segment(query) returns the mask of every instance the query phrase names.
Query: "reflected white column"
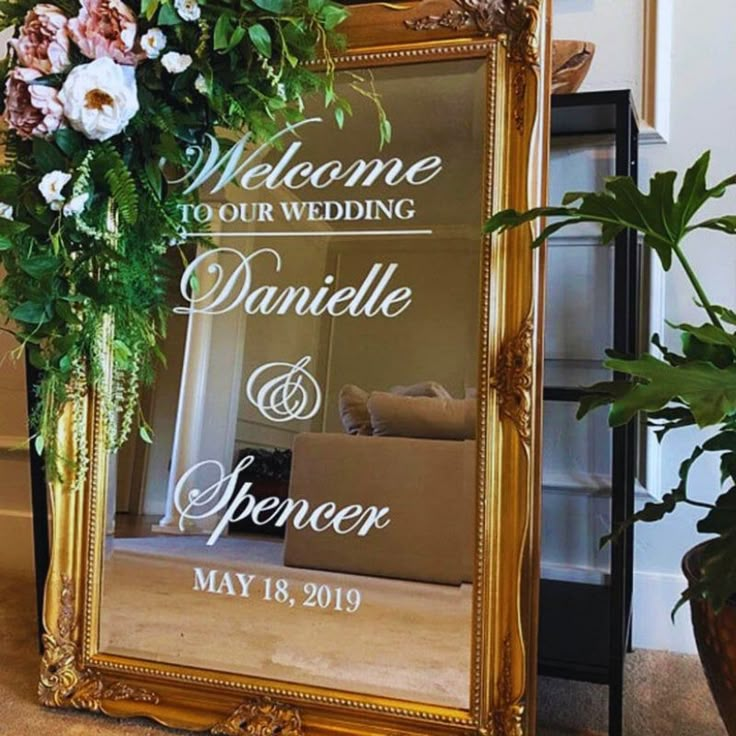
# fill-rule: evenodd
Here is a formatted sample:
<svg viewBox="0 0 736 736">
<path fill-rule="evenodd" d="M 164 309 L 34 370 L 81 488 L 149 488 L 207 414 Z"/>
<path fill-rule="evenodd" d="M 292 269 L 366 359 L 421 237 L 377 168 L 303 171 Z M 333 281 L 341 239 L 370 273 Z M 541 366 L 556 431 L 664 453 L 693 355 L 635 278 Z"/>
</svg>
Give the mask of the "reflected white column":
<svg viewBox="0 0 736 736">
<path fill-rule="evenodd" d="M 174 492 L 178 479 L 192 466 L 201 460 L 200 452 L 206 408 L 213 320 L 211 315 L 193 314 L 189 316 L 174 438 L 168 481 L 164 517 L 151 529 L 155 532 L 177 534 L 200 534 L 209 533 L 217 520 L 208 520 L 207 527 L 196 524 L 188 519 L 182 524 L 174 503 Z M 205 282 L 201 286 L 205 290 L 210 286 Z"/>
<path fill-rule="evenodd" d="M 107 490 L 107 501 L 106 518 L 105 535 L 112 536 L 115 532 L 115 524 L 117 505 L 118 483 L 118 453 L 108 452 L 107 471 L 107 477 L 108 481 Z"/>
</svg>

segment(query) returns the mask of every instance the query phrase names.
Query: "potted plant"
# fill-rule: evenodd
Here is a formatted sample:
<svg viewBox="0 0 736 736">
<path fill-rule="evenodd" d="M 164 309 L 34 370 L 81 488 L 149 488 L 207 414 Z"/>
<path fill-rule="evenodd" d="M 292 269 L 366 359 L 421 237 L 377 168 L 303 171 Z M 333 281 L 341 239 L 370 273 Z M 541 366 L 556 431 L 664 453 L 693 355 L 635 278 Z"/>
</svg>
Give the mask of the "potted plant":
<svg viewBox="0 0 736 736">
<path fill-rule="evenodd" d="M 707 218 L 699 214 L 705 205 L 723 196 L 727 188 L 736 184 L 736 174 L 709 188 L 707 181 L 710 153 L 704 154 L 685 174 L 675 195 L 676 172 L 664 172 L 653 175 L 648 193 L 642 192 L 628 176 L 608 179 L 602 193 L 568 193 L 561 206 L 540 208 L 522 212 L 507 210 L 495 214 L 486 225 L 487 232 L 499 232 L 547 217 L 551 218 L 534 242 L 535 248 L 560 229 L 585 222 L 601 224 L 603 242 L 608 243 L 627 227 L 642 233 L 644 245 L 654 250 L 666 272 L 677 261 L 691 284 L 697 304 L 703 311 L 703 324 L 671 324 L 679 333 L 682 346 L 672 351 L 656 334 L 651 337 L 654 352 L 633 357 L 609 353 L 604 365 L 623 377 L 591 386 L 578 409 L 578 419 L 600 405 L 610 405 L 609 425 L 620 426 L 642 414 L 653 427 L 660 441 L 672 430 L 694 426 L 710 431 L 679 467 L 679 483 L 658 502 L 648 503 L 625 523 L 656 522 L 686 504 L 704 510 L 696 529 L 709 538 L 686 554 L 682 565 L 689 583 L 675 609 L 689 601 L 699 651 L 709 683 L 730 736 L 736 736 L 736 311 L 711 302 L 684 252 L 683 245 L 695 231 L 706 229 L 736 236 L 736 214 Z M 694 463 L 705 453 L 719 453 L 722 485 L 714 503 L 692 497 L 687 478 Z"/>
</svg>

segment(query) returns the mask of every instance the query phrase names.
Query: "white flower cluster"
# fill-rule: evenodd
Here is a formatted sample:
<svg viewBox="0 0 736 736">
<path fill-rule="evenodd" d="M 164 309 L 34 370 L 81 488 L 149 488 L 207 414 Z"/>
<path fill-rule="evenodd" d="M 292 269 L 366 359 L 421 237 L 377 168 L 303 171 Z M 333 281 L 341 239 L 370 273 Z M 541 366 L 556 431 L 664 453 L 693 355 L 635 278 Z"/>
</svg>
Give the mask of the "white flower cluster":
<svg viewBox="0 0 736 736">
<path fill-rule="evenodd" d="M 62 211 L 64 216 L 74 216 L 80 214 L 84 209 L 89 198 L 89 194 L 85 192 L 67 199 L 62 192 L 64 188 L 73 177 L 70 173 L 55 170 L 44 175 L 41 180 L 38 186 L 40 192 L 53 211 Z"/>
<path fill-rule="evenodd" d="M 173 51 L 168 52 L 162 57 L 161 62 L 165 69 L 172 74 L 177 74 L 186 70 L 192 63 L 192 57 L 187 54 L 183 54 Z"/>
<path fill-rule="evenodd" d="M 161 52 L 167 46 L 167 40 L 165 35 L 160 28 L 152 28 L 145 33 L 141 38 L 141 46 L 148 59 L 154 59 L 158 58 Z"/>
<path fill-rule="evenodd" d="M 197 1 L 198 0 L 175 0 L 175 7 L 181 18 L 187 21 L 197 21 L 201 15 L 201 10 Z"/>
<path fill-rule="evenodd" d="M 91 140 L 104 141 L 122 132 L 139 109 L 135 72 L 135 64 L 139 58 L 157 59 L 161 57 L 161 65 L 169 74 L 180 74 L 190 67 L 193 61 L 191 56 L 171 50 L 161 56 L 167 45 L 167 37 L 161 28 L 153 27 L 139 38 L 141 53 L 121 63 L 110 56 L 98 56 L 91 62 L 72 68 L 58 93 L 58 98 L 68 124 Z M 121 5 L 125 12 L 121 12 L 127 22 L 122 24 L 120 40 L 124 48 L 120 52 L 133 54 L 136 38 L 137 26 L 132 12 L 127 6 Z M 174 7 L 181 18 L 186 21 L 198 21 L 202 15 L 198 0 L 174 0 Z M 196 87 L 201 92 L 203 87 L 200 82 Z"/>
</svg>

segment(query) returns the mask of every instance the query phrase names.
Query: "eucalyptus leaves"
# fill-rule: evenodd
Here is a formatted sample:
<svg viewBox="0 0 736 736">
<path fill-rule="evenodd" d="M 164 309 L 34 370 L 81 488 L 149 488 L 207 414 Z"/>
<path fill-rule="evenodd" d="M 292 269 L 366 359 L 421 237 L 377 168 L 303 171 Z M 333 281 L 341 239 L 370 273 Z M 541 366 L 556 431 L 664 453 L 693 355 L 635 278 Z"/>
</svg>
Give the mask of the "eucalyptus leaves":
<svg viewBox="0 0 736 736">
<path fill-rule="evenodd" d="M 640 192 L 630 178 L 609 178 L 602 193 L 573 193 L 566 195 L 562 206 L 536 209 L 521 213 L 511 210 L 499 212 L 487 223 L 488 232 L 501 231 L 545 217 L 557 218 L 544 228 L 533 244 L 538 245 L 556 231 L 581 222 L 600 223 L 604 242 L 609 242 L 625 228 L 631 228 L 644 235 L 644 244 L 656 252 L 665 271 L 677 261 L 685 272 L 707 320 L 702 325 L 680 324 L 670 326 L 680 331 L 682 353 L 671 352 L 656 333 L 651 340 L 659 355 L 617 356 L 610 353 L 605 366 L 634 380 L 599 383 L 591 387 L 580 405 L 579 418 L 598 406 L 610 404 L 609 424 L 619 427 L 642 412 L 656 429 L 660 441 L 671 430 L 695 425 L 701 428 L 716 427 L 715 433 L 693 451 L 680 467 L 679 484 L 658 503 L 649 503 L 628 521 L 657 522 L 683 504 L 703 509 L 708 513 L 697 523 L 699 532 L 716 536 L 707 545 L 701 559 L 702 579 L 684 592 L 680 604 L 693 597 L 706 598 L 718 611 L 736 591 L 736 311 L 711 303 L 683 250 L 683 242 L 697 230 L 713 230 L 736 236 L 736 215 L 696 219 L 701 209 L 736 184 L 736 174 L 710 187 L 706 180 L 711 155 L 706 153 L 685 173 L 679 192 L 675 197 L 676 172 L 657 173 L 652 177 L 649 193 Z M 722 481 L 727 488 L 713 504 L 693 499 L 688 489 L 688 477 L 692 466 L 706 451 L 720 454 Z"/>
<path fill-rule="evenodd" d="M 339 48 L 343 39 L 335 30 L 348 13 L 332 0 L 227 0 L 216 4 L 203 0 L 62 0 L 54 5 L 22 0 L 0 2 L 2 26 L 16 28 L 11 50 L 0 71 L 4 80 L 3 115 L 10 129 L 5 138 L 5 163 L 0 173 L 0 258 L 7 274 L 0 288 L 0 305 L 33 363 L 43 371 L 37 426 L 37 449 L 46 448 L 51 469 L 61 460 L 54 442 L 61 407 L 72 401 L 80 455 L 78 481 L 84 478 L 84 399 L 90 386 L 98 390 L 107 419 L 109 447 L 117 448 L 137 423 L 145 439 L 149 433 L 138 409 L 139 384 L 152 378 L 153 364 L 167 322 L 165 302 L 171 246 L 182 247 L 184 205 L 197 204 L 197 193 L 170 184 L 191 164 L 187 151 L 217 137 L 217 127 L 248 133 L 251 140 L 262 142 L 284 125 L 302 120 L 305 95 L 321 93 L 341 124 L 350 106 L 335 94 L 330 49 Z M 114 332 L 112 383 L 102 383 L 104 347 L 99 340 Z M 320 57 L 326 61 L 326 73 L 313 73 L 302 63 Z"/>
</svg>

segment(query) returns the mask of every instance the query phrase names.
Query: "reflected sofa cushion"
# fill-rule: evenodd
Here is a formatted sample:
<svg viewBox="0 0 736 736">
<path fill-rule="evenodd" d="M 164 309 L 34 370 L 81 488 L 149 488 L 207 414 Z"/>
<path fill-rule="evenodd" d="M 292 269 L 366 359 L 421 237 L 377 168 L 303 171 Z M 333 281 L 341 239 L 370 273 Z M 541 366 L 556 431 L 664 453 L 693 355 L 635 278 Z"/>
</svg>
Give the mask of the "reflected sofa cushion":
<svg viewBox="0 0 736 736">
<path fill-rule="evenodd" d="M 475 541 L 476 475 L 476 443 L 389 437 L 352 437 L 342 434 L 320 433 L 301 433 L 294 440 L 289 496 L 308 500 L 311 506 L 332 501 L 339 507 L 354 504 L 389 508 L 390 523 L 384 529 L 374 529 L 361 538 L 353 534 L 339 535 L 331 531 L 316 532 L 309 528 L 297 529 L 288 524 L 285 545 L 285 564 L 290 566 L 453 585 L 472 581 Z"/>
<path fill-rule="evenodd" d="M 463 399 L 399 396 L 389 393 L 375 392 L 370 395 L 367 406 L 374 435 L 384 436 L 455 440 L 475 439 L 476 431 L 476 401 L 472 399 Z"/>
</svg>

